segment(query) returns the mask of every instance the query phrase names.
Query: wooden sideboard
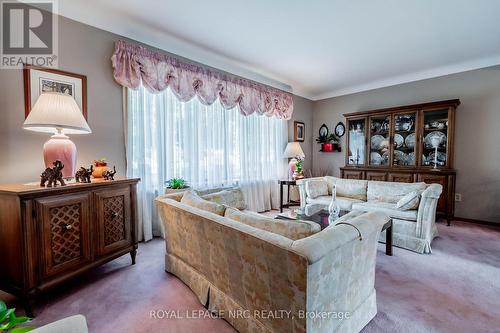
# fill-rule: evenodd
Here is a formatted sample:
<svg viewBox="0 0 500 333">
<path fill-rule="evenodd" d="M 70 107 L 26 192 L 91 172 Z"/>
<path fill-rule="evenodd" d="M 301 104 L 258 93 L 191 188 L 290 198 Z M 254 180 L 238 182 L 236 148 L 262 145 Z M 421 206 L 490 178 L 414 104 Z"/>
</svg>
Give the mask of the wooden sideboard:
<svg viewBox="0 0 500 333">
<path fill-rule="evenodd" d="M 456 172 L 453 168 L 454 134 L 455 113 L 460 101 L 456 99 L 450 100 L 372 110 L 346 114 L 347 134 L 346 165 L 341 169 L 341 177 L 345 178 L 400 182 L 415 182 L 438 183 L 443 186 L 443 191 L 438 204 L 437 213 L 447 219 L 448 225 L 454 216 Z"/>
<path fill-rule="evenodd" d="M 105 263 L 125 254 L 130 253 L 134 265 L 137 246 L 137 214 L 136 185 L 140 179 L 121 178 L 113 181 L 95 180 L 91 183 L 75 183 L 51 188 L 22 184 L 0 185 L 0 252 L 2 256 L 0 275 L 0 289 L 19 297 L 24 301 L 28 315 L 32 315 L 31 302 L 36 295 L 92 268 Z"/>
</svg>

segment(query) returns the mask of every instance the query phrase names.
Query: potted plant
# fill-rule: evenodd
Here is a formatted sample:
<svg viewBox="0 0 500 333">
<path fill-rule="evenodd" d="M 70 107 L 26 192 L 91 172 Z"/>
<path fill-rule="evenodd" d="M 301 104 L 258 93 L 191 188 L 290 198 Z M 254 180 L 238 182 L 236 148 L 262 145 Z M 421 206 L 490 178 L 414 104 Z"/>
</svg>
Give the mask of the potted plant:
<svg viewBox="0 0 500 333">
<path fill-rule="evenodd" d="M 186 190 L 186 189 L 190 187 L 188 186 L 186 181 L 182 178 L 171 178 L 165 182 L 166 186 L 165 194 L 178 192 Z"/>
<path fill-rule="evenodd" d="M 331 133 L 328 137 L 327 139 L 328 143 L 332 145 L 331 149 L 333 149 L 329 151 L 337 150 L 335 151 L 340 151 L 340 139 L 335 133 Z"/>
<path fill-rule="evenodd" d="M 96 178 L 102 178 L 103 176 L 103 172 L 108 171 L 107 163 L 105 158 L 100 158 L 102 159 L 95 160 L 93 161 L 94 167 L 92 174 L 93 177 Z"/>
<path fill-rule="evenodd" d="M 320 131 L 320 135 L 316 138 L 316 142 L 321 144 L 321 148 L 320 151 L 332 151 L 332 146 L 328 141 L 329 136 L 327 132 L 324 134 L 321 133 L 321 131 Z"/>
<path fill-rule="evenodd" d="M 293 173 L 292 179 L 294 179 L 295 180 L 304 178 L 304 176 L 302 166 L 304 159 L 304 158 L 300 156 L 296 156 L 298 157 L 295 157 L 295 170 Z"/>
<path fill-rule="evenodd" d="M 0 300 L 0 332 L 19 333 L 29 332 L 35 328 L 26 326 L 24 327 L 15 327 L 20 324 L 25 323 L 31 321 L 31 318 L 23 316 L 19 317 L 15 316 L 15 308 L 8 309 L 5 303 Z"/>
</svg>

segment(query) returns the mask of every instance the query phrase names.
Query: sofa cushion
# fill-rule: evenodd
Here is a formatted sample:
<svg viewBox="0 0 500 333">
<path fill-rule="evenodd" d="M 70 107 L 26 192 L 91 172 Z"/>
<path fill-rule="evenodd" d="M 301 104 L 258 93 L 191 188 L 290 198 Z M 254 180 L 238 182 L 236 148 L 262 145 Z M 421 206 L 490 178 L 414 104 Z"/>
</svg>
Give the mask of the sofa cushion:
<svg viewBox="0 0 500 333">
<path fill-rule="evenodd" d="M 420 199 L 420 193 L 416 191 L 412 191 L 404 196 L 397 202 L 396 207 L 397 209 L 404 210 L 413 210 L 418 208 Z"/>
<path fill-rule="evenodd" d="M 322 180 L 310 180 L 305 183 L 305 189 L 307 196 L 314 199 L 320 196 L 328 195 L 328 185 L 326 181 Z"/>
<path fill-rule="evenodd" d="M 396 204 L 378 201 L 367 201 L 369 202 L 357 203 L 352 204 L 352 210 L 359 210 L 367 212 L 380 211 L 384 213 L 392 218 L 397 218 L 412 221 L 417 221 L 417 216 L 418 210 L 404 210 L 406 211 L 396 209 Z"/>
<path fill-rule="evenodd" d="M 253 213 L 249 214 L 230 207 L 228 207 L 225 212 L 225 217 L 259 229 L 264 230 L 281 235 L 290 239 L 295 240 L 307 237 L 321 230 L 321 226 L 317 223 L 306 221 L 279 220 L 264 216 L 259 216 Z"/>
<path fill-rule="evenodd" d="M 395 204 L 402 198 L 409 193 L 413 191 L 417 191 L 418 193 L 422 193 L 426 188 L 427 185 L 423 182 L 419 183 L 402 183 L 394 182 L 372 181 L 368 181 L 367 201 L 381 201 Z"/>
<path fill-rule="evenodd" d="M 352 210 L 352 205 L 355 203 L 359 203 L 364 202 L 361 200 L 337 196 L 336 200 L 339 205 L 340 209 L 345 210 Z M 320 196 L 316 198 L 312 199 L 313 198 L 306 198 L 306 203 L 309 204 L 320 204 L 325 206 L 329 205 L 332 199 L 333 198 L 329 195 L 327 196 Z"/>
<path fill-rule="evenodd" d="M 328 190 L 331 195 L 334 184 L 336 186 L 336 190 L 337 196 L 367 201 L 367 180 L 361 180 L 345 179 L 329 176 L 324 177 L 328 185 Z"/>
<path fill-rule="evenodd" d="M 234 188 L 232 189 L 228 189 L 213 193 L 202 195 L 201 198 L 213 202 L 242 210 L 246 209 L 246 205 L 243 193 L 240 188 Z"/>
<path fill-rule="evenodd" d="M 181 203 L 207 211 L 214 213 L 218 215 L 223 216 L 226 209 L 225 206 L 214 202 L 208 201 L 198 196 L 199 195 L 195 192 L 191 190 L 185 192 L 181 200 Z"/>
</svg>

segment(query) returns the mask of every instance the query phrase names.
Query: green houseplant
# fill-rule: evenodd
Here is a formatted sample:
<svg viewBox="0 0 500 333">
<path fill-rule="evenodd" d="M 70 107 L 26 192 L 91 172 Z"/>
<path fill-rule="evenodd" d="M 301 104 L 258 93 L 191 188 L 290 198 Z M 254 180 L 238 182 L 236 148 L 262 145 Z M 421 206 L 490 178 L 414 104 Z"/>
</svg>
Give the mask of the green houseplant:
<svg viewBox="0 0 500 333">
<path fill-rule="evenodd" d="M 21 327 L 15 327 L 20 324 L 25 323 L 31 321 L 31 318 L 23 316 L 19 317 L 15 316 L 15 308 L 8 309 L 4 302 L 0 300 L 0 332 L 19 333 L 29 332 L 36 327 L 27 326 Z"/>
<path fill-rule="evenodd" d="M 172 193 L 185 191 L 185 189 L 189 188 L 187 181 L 182 178 L 171 178 L 165 182 L 166 187 L 165 192 L 165 194 L 169 194 Z"/>
</svg>

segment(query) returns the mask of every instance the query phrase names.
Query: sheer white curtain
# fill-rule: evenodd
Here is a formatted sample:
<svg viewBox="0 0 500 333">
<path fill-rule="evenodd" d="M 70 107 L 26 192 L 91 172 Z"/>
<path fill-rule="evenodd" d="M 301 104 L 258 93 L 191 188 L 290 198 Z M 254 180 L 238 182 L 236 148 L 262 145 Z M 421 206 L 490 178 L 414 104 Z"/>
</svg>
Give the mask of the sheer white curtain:
<svg viewBox="0 0 500 333">
<path fill-rule="evenodd" d="M 149 93 L 143 86 L 136 90 L 127 89 L 127 105 L 126 109 L 127 131 L 127 175 L 131 177 L 141 177 L 138 187 L 139 213 L 140 223 L 143 227 L 139 235 L 146 240 L 161 234 L 161 229 L 154 205 L 154 198 L 163 192 L 165 181 L 173 177 L 181 177 L 187 180 L 190 186 L 199 189 L 237 185 L 242 188 L 250 210 L 263 211 L 278 207 L 279 203 L 277 179 L 286 175 L 286 161 L 283 157 L 283 152 L 287 142 L 287 124 L 285 120 L 257 115 L 243 116 L 236 107 L 230 110 L 223 108 L 219 101 L 209 106 L 203 105 L 196 97 L 188 102 L 180 102 L 169 88 L 158 94 Z"/>
</svg>

